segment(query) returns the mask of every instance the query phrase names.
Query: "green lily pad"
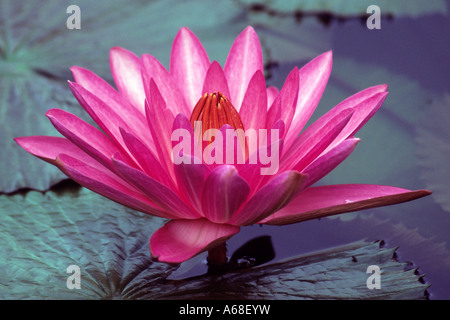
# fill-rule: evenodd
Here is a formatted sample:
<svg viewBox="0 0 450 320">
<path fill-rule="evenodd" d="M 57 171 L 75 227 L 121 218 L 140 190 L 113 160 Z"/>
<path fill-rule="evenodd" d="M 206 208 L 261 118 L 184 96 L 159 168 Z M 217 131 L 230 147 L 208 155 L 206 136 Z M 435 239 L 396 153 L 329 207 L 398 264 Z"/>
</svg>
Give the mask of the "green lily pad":
<svg viewBox="0 0 450 320">
<path fill-rule="evenodd" d="M 405 264 L 394 260 L 395 249 L 380 248 L 380 244 L 362 241 L 284 261 L 217 276 L 207 275 L 181 280 L 167 280 L 168 276 L 177 268 L 167 264 L 151 261 L 148 245 L 149 236 L 162 224 L 163 220 L 132 211 L 83 188 L 73 187 L 70 192 L 66 186 L 63 192 L 50 191 L 43 193 L 32 191 L 22 194 L 0 196 L 0 243 L 2 247 L 0 262 L 0 299 L 182 299 L 205 298 L 270 299 L 388 299 L 416 299 L 425 298 L 426 284 L 418 281 L 420 277 L 412 270 L 404 271 Z M 366 282 L 369 276 L 366 272 L 368 265 L 378 265 L 381 270 L 381 289 L 367 289 Z M 67 268 L 73 265 L 79 266 L 80 288 L 69 289 L 67 283 L 72 274 Z"/>
<path fill-rule="evenodd" d="M 381 248 L 381 241 L 373 242 L 359 241 L 346 245 L 305 255 L 239 272 L 225 274 L 220 276 L 207 276 L 185 280 L 176 281 L 172 283 L 173 289 L 168 289 L 166 294 L 160 298 L 169 299 L 273 299 L 277 300 L 314 299 L 425 299 L 428 285 L 423 283 L 415 270 L 403 270 L 407 265 L 394 260 L 395 249 Z M 379 266 L 381 272 L 380 281 L 380 289 L 369 289 L 367 284 L 372 272 L 367 273 L 368 266 Z"/>
<path fill-rule="evenodd" d="M 162 224 L 162 220 L 130 210 L 83 188 L 76 188 L 70 192 L 65 191 L 63 195 L 53 192 L 43 193 L 32 191 L 24 195 L 1 196 L 1 230 L 0 241 L 2 248 L 0 267 L 0 298 L 5 299 L 97 299 L 127 298 L 131 299 L 139 295 L 139 288 L 143 286 L 152 287 L 157 290 L 159 284 L 174 267 L 164 264 L 152 262 L 148 245 L 151 233 Z M 68 277 L 67 268 L 72 265 L 80 266 L 81 289 L 69 289 L 66 284 Z"/>
</svg>

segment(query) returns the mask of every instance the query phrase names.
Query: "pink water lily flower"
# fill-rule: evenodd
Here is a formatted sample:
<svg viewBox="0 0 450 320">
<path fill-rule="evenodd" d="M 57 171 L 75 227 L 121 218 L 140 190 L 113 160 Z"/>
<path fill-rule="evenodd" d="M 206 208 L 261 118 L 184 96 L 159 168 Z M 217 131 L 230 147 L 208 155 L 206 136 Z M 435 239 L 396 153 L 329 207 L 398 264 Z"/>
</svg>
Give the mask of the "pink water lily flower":
<svg viewBox="0 0 450 320">
<path fill-rule="evenodd" d="M 65 137 L 35 136 L 15 138 L 19 145 L 32 154 L 56 166 L 69 177 L 83 186 L 123 205 L 148 214 L 169 219 L 150 239 L 151 254 L 161 262 L 180 263 L 204 251 L 213 249 L 240 231 L 240 227 L 255 224 L 283 225 L 353 211 L 404 202 L 430 194 L 428 190 L 412 191 L 396 187 L 363 184 L 312 186 L 349 156 L 360 140 L 354 135 L 380 108 L 388 93 L 386 84 L 370 87 L 344 100 L 304 130 L 305 125 L 318 104 L 331 72 L 332 52 L 323 53 L 299 69 L 293 68 L 281 89 L 266 86 L 263 70 L 263 57 L 258 37 L 253 27 L 248 27 L 234 40 L 223 68 L 216 60 L 212 62 L 197 37 L 188 28 L 181 28 L 173 42 L 169 71 L 153 56 L 145 54 L 140 57 L 122 48 L 116 47 L 110 50 L 110 65 L 117 90 L 91 71 L 75 66 L 71 68 L 75 82 L 69 82 L 71 90 L 83 108 L 97 124 L 98 128 L 63 110 L 51 109 L 46 114 L 54 126 Z M 244 153 L 244 163 L 207 163 L 206 159 L 198 160 L 198 154 L 184 150 L 174 154 L 173 150 L 179 141 L 172 138 L 178 128 L 195 136 L 195 120 L 203 124 L 202 134 L 209 129 L 216 133 L 253 129 L 262 145 L 249 144 L 248 137 L 240 137 L 232 149 L 235 154 Z M 271 174 L 260 173 L 267 163 L 250 161 L 252 154 L 260 155 L 272 147 L 279 151 L 276 170 Z M 219 140 L 217 135 L 203 146 L 201 140 L 193 139 L 193 148 L 200 153 Z M 262 136 L 260 129 L 276 131 L 279 137 Z M 175 163 L 174 156 L 184 157 L 185 162 Z"/>
</svg>

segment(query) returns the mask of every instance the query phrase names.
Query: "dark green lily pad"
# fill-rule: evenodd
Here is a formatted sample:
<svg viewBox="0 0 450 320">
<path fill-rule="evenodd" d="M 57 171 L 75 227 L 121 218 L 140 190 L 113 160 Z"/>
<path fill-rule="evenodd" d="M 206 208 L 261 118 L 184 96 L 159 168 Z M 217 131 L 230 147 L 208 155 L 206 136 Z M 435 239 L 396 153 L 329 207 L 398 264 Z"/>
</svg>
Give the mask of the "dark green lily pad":
<svg viewBox="0 0 450 320">
<path fill-rule="evenodd" d="M 381 242 L 371 242 L 360 241 L 350 244 L 272 264 L 268 264 L 241 272 L 230 273 L 220 276 L 209 276 L 173 282 L 171 290 L 169 285 L 166 294 L 158 298 L 171 299 L 280 299 L 284 300 L 307 299 L 425 299 L 428 285 L 423 283 L 417 275 L 415 270 L 404 271 L 406 264 L 394 260 L 395 249 L 387 249 L 380 247 Z M 381 271 L 380 282 L 380 289 L 369 289 L 366 282 L 373 273 L 366 273 L 367 268 L 372 265 L 379 266 Z"/>
<path fill-rule="evenodd" d="M 148 240 L 153 231 L 162 224 L 163 220 L 135 212 L 82 188 L 73 188 L 70 192 L 66 186 L 63 193 L 51 191 L 44 193 L 33 191 L 23 194 L 7 195 L 0 196 L 0 243 L 2 248 L 0 260 L 0 299 L 181 299 L 204 298 L 271 299 L 389 299 L 424 299 L 427 285 L 418 281 L 420 277 L 412 270 L 404 271 L 405 264 L 397 261 L 393 257 L 395 249 L 380 248 L 380 243 L 358 242 L 301 257 L 218 276 L 204 276 L 181 280 L 166 279 L 177 267 L 151 261 L 148 245 Z M 366 285 L 368 266 L 376 264 L 381 268 L 381 289 L 369 290 Z M 69 289 L 66 284 L 70 275 L 66 271 L 71 264 L 80 267 L 80 289 Z"/>
</svg>

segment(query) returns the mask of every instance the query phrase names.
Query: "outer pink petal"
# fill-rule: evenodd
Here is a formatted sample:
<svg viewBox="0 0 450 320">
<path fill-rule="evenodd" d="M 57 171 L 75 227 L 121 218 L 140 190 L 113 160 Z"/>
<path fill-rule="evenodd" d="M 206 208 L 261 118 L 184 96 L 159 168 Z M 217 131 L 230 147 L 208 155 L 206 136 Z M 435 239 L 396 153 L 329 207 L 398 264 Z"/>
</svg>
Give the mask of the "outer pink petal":
<svg viewBox="0 0 450 320">
<path fill-rule="evenodd" d="M 83 88 L 88 91 L 105 105 L 124 122 L 133 124 L 132 128 L 135 135 L 141 137 L 150 137 L 149 144 L 152 144 L 151 136 L 149 136 L 147 123 L 142 115 L 142 112 L 138 110 L 126 99 L 113 88 L 104 80 L 92 72 L 86 69 L 74 66 L 71 69 L 75 81 Z M 101 118 L 102 112 L 97 111 L 99 117 Z"/>
<path fill-rule="evenodd" d="M 287 132 L 285 141 L 287 149 L 293 141 L 298 136 L 309 119 L 317 106 L 328 81 L 331 72 L 332 64 L 332 52 L 328 51 L 315 58 L 299 70 L 299 90 L 295 113 L 292 121 L 290 130 Z"/>
<path fill-rule="evenodd" d="M 84 88 L 96 96 L 123 118 L 128 118 L 130 114 L 134 114 L 134 117 L 141 117 L 142 113 L 137 110 L 125 99 L 112 87 L 103 79 L 91 71 L 87 69 L 76 66 L 72 66 L 70 70 L 71 70 L 76 83 L 80 84 Z"/>
<path fill-rule="evenodd" d="M 173 114 L 183 113 L 189 116 L 190 114 L 190 108 L 186 102 L 183 94 L 177 84 L 175 80 L 158 60 L 149 54 L 144 54 L 141 58 L 143 67 L 142 74 L 147 100 L 151 101 L 150 92 L 150 88 L 151 78 L 155 81 L 161 94 L 164 98 L 167 107 L 171 110 Z"/>
<path fill-rule="evenodd" d="M 95 160 L 82 157 L 77 158 L 64 154 L 60 154 L 56 161 L 56 165 L 69 177 L 83 186 L 101 195 L 121 204 L 138 211 L 165 218 L 170 218 L 173 216 L 166 213 L 148 199 L 141 193 L 122 179 L 98 164 Z"/>
<path fill-rule="evenodd" d="M 172 177 L 174 180 L 173 168 L 171 156 L 172 151 L 171 130 L 173 125 L 174 117 L 170 110 L 166 106 L 165 102 L 156 84 L 152 79 L 150 82 L 151 99 L 146 104 L 146 115 L 149 128 L 155 142 L 155 148 L 159 157 L 160 161 L 165 169 Z"/>
<path fill-rule="evenodd" d="M 120 128 L 124 128 L 127 132 L 131 132 L 140 137 L 153 152 L 154 150 L 153 139 L 148 129 L 148 125 L 146 130 L 142 129 L 143 125 L 141 125 L 144 116 L 136 117 L 132 114 L 129 114 L 130 118 L 124 118 L 104 102 L 77 83 L 69 82 L 69 85 L 77 100 L 100 127 L 114 142 L 124 150 L 126 150 L 126 147 L 124 143 L 120 132 Z"/>
<path fill-rule="evenodd" d="M 120 149 L 105 135 L 101 131 L 72 114 L 63 110 L 57 109 L 51 109 L 45 114 L 59 132 L 83 150 L 92 157 L 111 170 L 114 171 L 114 167 L 111 160 L 112 155 L 120 151 Z"/>
<path fill-rule="evenodd" d="M 144 107 L 145 95 L 141 72 L 141 60 L 132 52 L 120 47 L 115 47 L 110 50 L 110 65 L 114 81 L 120 93 L 134 106 L 144 114 Z"/>
<path fill-rule="evenodd" d="M 249 185 L 239 175 L 234 166 L 230 165 L 223 165 L 218 167 L 210 173 L 205 182 L 203 189 L 202 204 L 204 214 L 207 219 L 213 222 L 220 223 L 224 223 L 229 220 L 245 201 L 250 191 Z"/>
<path fill-rule="evenodd" d="M 377 94 L 373 97 L 366 100 L 359 104 L 357 107 L 353 108 L 355 110 L 354 114 L 347 125 L 344 129 L 331 145 L 326 149 L 329 150 L 335 146 L 342 141 L 351 136 L 354 136 L 363 125 L 376 113 L 381 106 L 385 100 L 388 94 L 387 92 Z"/>
<path fill-rule="evenodd" d="M 213 61 L 210 66 L 205 77 L 201 94 L 207 93 L 220 92 L 227 97 L 231 96 L 230 95 L 228 85 L 225 75 L 220 65 L 217 61 Z M 199 95 L 198 99 L 201 97 Z"/>
<path fill-rule="evenodd" d="M 298 171 L 301 171 L 321 154 L 336 138 L 345 127 L 352 117 L 353 110 L 344 110 L 328 122 L 323 125 L 317 133 L 304 139 L 302 135 L 298 138 L 291 147 L 291 150 L 285 152 L 282 157 L 281 162 L 281 170 L 286 170 L 290 168 L 294 168 Z"/>
<path fill-rule="evenodd" d="M 189 259 L 196 255 L 225 241 L 232 236 L 238 233 L 241 228 L 225 224 L 217 224 L 204 219 L 196 220 L 171 220 L 153 234 L 150 240 L 150 249 L 153 257 L 160 261 L 170 263 L 180 263 Z"/>
<path fill-rule="evenodd" d="M 174 191 L 139 170 L 133 168 L 113 157 L 113 162 L 120 174 L 131 184 L 140 190 L 150 199 L 155 203 L 166 211 L 171 213 L 174 217 L 185 219 L 193 219 L 201 217 L 201 215 L 184 202 Z"/>
<path fill-rule="evenodd" d="M 263 219 L 273 213 L 279 210 L 291 200 L 301 188 L 307 177 L 295 171 L 286 171 L 276 176 L 269 182 L 255 193 L 244 205 L 230 220 L 228 223 L 235 225 L 248 225 L 253 224 Z"/>
<path fill-rule="evenodd" d="M 110 199 L 133 209 L 157 216 L 169 218 L 172 217 L 164 212 L 150 201 L 140 192 L 107 169 L 74 144 L 65 138 L 44 136 L 32 136 L 15 138 L 16 142 L 27 151 L 39 158 L 56 166 L 70 178 L 89 189 L 102 195 Z"/>
<path fill-rule="evenodd" d="M 267 95 L 265 79 L 263 74 L 259 69 L 251 79 L 244 97 L 241 108 L 239 114 L 243 123 L 245 130 L 254 129 L 258 133 L 259 129 L 266 129 L 267 107 Z"/>
<path fill-rule="evenodd" d="M 316 135 L 320 131 L 322 126 L 338 114 L 344 110 L 351 109 L 355 110 L 353 118 L 339 139 L 336 139 L 334 145 L 350 136 L 352 136 L 356 133 L 358 129 L 362 127 L 379 108 L 386 97 L 387 93 L 387 85 L 380 85 L 365 89 L 344 100 L 329 111 L 312 124 L 302 133 L 301 137 L 304 139 L 310 136 Z"/>
<path fill-rule="evenodd" d="M 263 73 L 263 61 L 262 52 L 258 36 L 253 28 L 249 26 L 241 32 L 241 33 L 235 40 L 230 50 L 224 67 L 224 71 L 230 87 L 231 101 L 237 110 L 238 112 L 240 110 L 248 85 L 255 72 L 259 70 Z"/>
<path fill-rule="evenodd" d="M 170 73 L 173 77 L 181 90 L 184 92 L 186 101 L 191 111 L 201 96 L 201 92 L 205 76 L 209 67 L 210 63 L 209 59 L 205 50 L 198 38 L 187 28 L 183 27 L 179 31 L 174 40 L 171 53 L 170 68 Z"/>
<path fill-rule="evenodd" d="M 75 157 L 89 161 L 91 160 L 91 157 L 78 147 L 74 144 L 65 138 L 60 137 L 44 136 L 29 136 L 27 137 L 16 137 L 14 140 L 24 149 L 28 152 L 41 159 L 54 165 L 56 165 L 56 160 L 59 154 L 64 153 L 69 155 Z"/>
<path fill-rule="evenodd" d="M 307 187 L 313 184 L 321 179 L 333 170 L 349 156 L 353 151 L 358 143 L 359 143 L 360 139 L 351 137 L 345 140 L 340 143 L 333 148 L 329 151 L 323 154 L 315 160 L 302 171 L 303 173 L 308 175 L 308 179 L 305 185 Z"/>
<path fill-rule="evenodd" d="M 312 219 L 320 218 L 341 213 L 354 211 L 395 204 L 412 200 L 431 194 L 429 190 L 419 190 L 413 191 L 389 186 L 371 185 L 351 184 L 349 185 L 336 185 L 313 187 L 307 189 L 302 192 L 284 208 L 260 222 L 266 224 L 284 225 Z"/>
</svg>

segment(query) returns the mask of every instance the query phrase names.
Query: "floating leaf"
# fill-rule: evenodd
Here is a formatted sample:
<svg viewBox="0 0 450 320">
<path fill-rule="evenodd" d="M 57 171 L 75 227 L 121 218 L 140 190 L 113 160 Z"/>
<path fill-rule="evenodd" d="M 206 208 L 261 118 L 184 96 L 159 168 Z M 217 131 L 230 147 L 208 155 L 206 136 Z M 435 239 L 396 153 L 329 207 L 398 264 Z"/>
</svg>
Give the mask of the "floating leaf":
<svg viewBox="0 0 450 320">
<path fill-rule="evenodd" d="M 60 195 L 54 192 L 41 193 L 32 191 L 24 195 L 1 196 L 0 241 L 2 247 L 0 263 L 0 299 L 110 299 L 114 298 L 131 299 L 142 294 L 141 290 L 143 286 L 158 293 L 161 282 L 174 267 L 165 264 L 151 262 L 148 244 L 151 233 L 162 224 L 162 220 L 135 212 L 102 197 L 83 188 Z M 66 283 L 68 276 L 66 269 L 71 265 L 78 265 L 80 270 L 81 289 L 68 289 Z"/>
<path fill-rule="evenodd" d="M 421 178 L 426 182 L 426 187 L 433 191 L 433 197 L 442 207 L 445 211 L 450 212 L 450 172 L 447 170 L 450 159 L 450 95 L 448 94 L 434 102 L 424 114 L 420 121 L 416 131 L 417 152 L 418 162 L 422 170 Z"/>
<path fill-rule="evenodd" d="M 404 271 L 405 264 L 394 260 L 395 249 L 380 248 L 380 242 L 371 243 L 363 241 L 359 241 L 351 244 L 299 257 L 238 272 L 224 274 L 220 276 L 206 276 L 184 280 L 173 281 L 165 286 L 165 294 L 158 298 L 169 299 L 315 299 L 425 299 L 427 285 L 420 282 L 415 270 Z M 370 275 L 366 273 L 369 265 L 376 265 L 380 267 L 381 273 L 381 289 L 368 289 L 367 280 Z"/>
<path fill-rule="evenodd" d="M 304 298 L 311 299 L 366 299 L 379 298 L 408 299 L 425 298 L 426 285 L 420 282 L 413 270 L 403 271 L 405 264 L 394 260 L 394 249 L 380 248 L 379 243 L 360 242 L 284 261 L 216 276 L 207 275 L 183 280 L 166 280 L 176 267 L 151 260 L 148 245 L 149 238 L 153 231 L 162 224 L 162 220 L 132 211 L 83 188 L 67 192 L 67 186 L 64 193 L 50 191 L 45 193 L 31 191 L 25 194 L 6 195 L 0 196 L 1 209 L 0 222 L 0 242 L 2 247 L 0 263 L 0 299 L 191 299 L 195 298 L 296 299 Z M 375 264 L 381 268 L 381 290 L 370 290 L 366 287 L 367 267 Z M 70 289 L 66 286 L 69 275 L 66 271 L 71 264 L 80 267 L 80 289 Z"/>
</svg>

